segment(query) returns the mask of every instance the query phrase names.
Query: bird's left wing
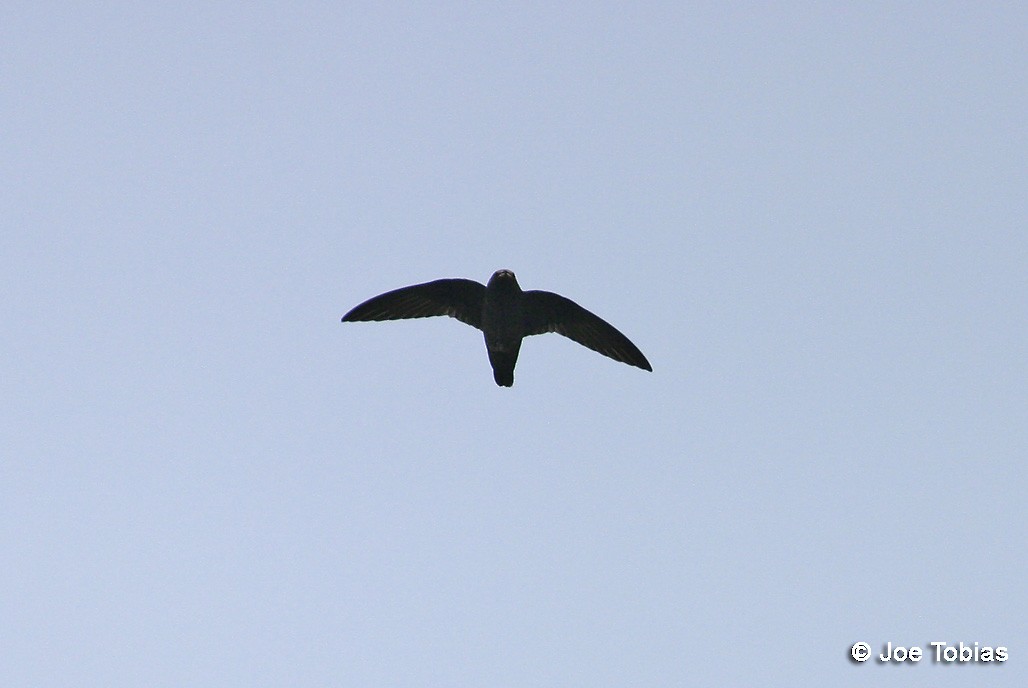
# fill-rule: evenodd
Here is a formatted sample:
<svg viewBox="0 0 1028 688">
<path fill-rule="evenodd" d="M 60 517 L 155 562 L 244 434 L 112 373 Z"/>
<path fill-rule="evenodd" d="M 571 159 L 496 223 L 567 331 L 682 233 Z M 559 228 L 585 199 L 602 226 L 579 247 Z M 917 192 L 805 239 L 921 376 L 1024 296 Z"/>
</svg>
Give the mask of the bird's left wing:
<svg viewBox="0 0 1028 688">
<path fill-rule="evenodd" d="M 485 286 L 473 280 L 463 279 L 441 279 L 430 282 L 397 289 L 374 297 L 358 305 L 343 316 L 341 321 L 373 321 L 436 316 L 450 316 L 481 330 L 482 305 L 485 292 Z"/>
<path fill-rule="evenodd" d="M 623 334 L 607 322 L 569 299 L 551 292 L 532 290 L 524 293 L 524 330 L 526 336 L 554 332 L 569 338 L 584 346 L 615 360 L 650 371 L 652 367 L 640 350 Z"/>
</svg>

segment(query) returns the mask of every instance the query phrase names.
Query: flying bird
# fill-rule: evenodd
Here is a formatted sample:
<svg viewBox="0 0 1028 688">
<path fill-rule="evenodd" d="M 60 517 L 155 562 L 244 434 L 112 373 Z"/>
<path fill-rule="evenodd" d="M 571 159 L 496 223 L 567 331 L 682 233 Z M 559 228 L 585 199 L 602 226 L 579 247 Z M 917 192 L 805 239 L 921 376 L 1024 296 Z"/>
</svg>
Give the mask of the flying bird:
<svg viewBox="0 0 1028 688">
<path fill-rule="evenodd" d="M 514 371 L 523 337 L 555 332 L 610 358 L 649 371 L 653 369 L 640 350 L 624 335 L 607 322 L 567 298 L 551 292 L 534 290 L 522 291 L 512 270 L 500 269 L 493 274 L 487 285 L 468 279 L 442 279 L 398 289 L 374 297 L 358 305 L 343 316 L 341 321 L 375 321 L 448 315 L 482 331 L 496 385 L 510 387 L 514 384 Z"/>
</svg>

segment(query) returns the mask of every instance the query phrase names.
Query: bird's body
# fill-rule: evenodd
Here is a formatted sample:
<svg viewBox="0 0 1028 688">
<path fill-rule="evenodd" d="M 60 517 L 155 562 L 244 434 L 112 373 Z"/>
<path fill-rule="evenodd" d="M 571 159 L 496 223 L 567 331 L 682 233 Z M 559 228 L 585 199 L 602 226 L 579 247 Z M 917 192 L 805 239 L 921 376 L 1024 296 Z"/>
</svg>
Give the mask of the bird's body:
<svg viewBox="0 0 1028 688">
<path fill-rule="evenodd" d="M 486 287 L 483 302 L 481 329 L 483 333 L 495 381 L 500 386 L 512 386 L 514 370 L 524 335 L 523 294 L 513 274 L 500 271 L 493 275 Z"/>
<path fill-rule="evenodd" d="M 513 385 L 515 367 L 523 337 L 548 332 L 556 332 L 615 360 L 650 371 L 651 366 L 639 349 L 613 326 L 565 297 L 546 291 L 522 291 L 512 271 L 500 270 L 493 274 L 487 285 L 465 279 L 444 279 L 394 290 L 365 301 L 343 316 L 342 321 L 367 321 L 447 315 L 480 329 L 483 333 L 496 384 L 509 387 Z"/>
</svg>

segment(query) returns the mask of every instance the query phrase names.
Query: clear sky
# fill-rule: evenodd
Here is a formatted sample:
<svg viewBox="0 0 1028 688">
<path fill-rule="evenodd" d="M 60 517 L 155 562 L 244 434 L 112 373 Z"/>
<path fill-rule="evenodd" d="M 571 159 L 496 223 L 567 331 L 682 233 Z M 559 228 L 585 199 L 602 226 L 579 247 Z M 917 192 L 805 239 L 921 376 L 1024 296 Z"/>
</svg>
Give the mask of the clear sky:
<svg viewBox="0 0 1028 688">
<path fill-rule="evenodd" d="M 57 3 L 13 1 L 0 7 L 0 257 L 0 684 L 8 688 L 63 686 L 918 686 L 1027 685 L 1025 454 L 1028 450 L 1028 17 L 1025 3 L 402 3 Z M 496 268 L 513 268 L 524 288 L 561 292 L 622 329 L 653 362 L 652 374 L 614 362 L 554 334 L 525 340 L 513 389 L 495 386 L 480 333 L 452 319 L 340 324 L 349 307 L 388 289 L 447 276 L 486 280 Z M 853 664 L 848 652 L 855 641 L 929 648 L 932 641 L 1008 647 L 1004 666 Z"/>
</svg>

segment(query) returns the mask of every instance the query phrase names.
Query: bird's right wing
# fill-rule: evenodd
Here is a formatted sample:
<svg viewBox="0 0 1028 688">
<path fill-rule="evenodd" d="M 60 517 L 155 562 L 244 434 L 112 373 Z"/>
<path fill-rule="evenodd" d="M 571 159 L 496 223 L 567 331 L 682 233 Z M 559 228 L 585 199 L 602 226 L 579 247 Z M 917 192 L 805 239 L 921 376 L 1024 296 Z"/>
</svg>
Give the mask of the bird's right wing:
<svg viewBox="0 0 1028 688">
<path fill-rule="evenodd" d="M 551 292 L 532 290 L 524 292 L 524 330 L 526 336 L 552 332 L 557 333 L 610 358 L 652 372 L 652 367 L 644 355 L 628 338 L 606 321 L 567 298 Z"/>
<path fill-rule="evenodd" d="M 430 282 L 397 289 L 374 297 L 358 305 L 343 316 L 341 321 L 374 321 L 449 315 L 480 330 L 485 286 L 473 280 L 463 279 L 441 279 Z"/>
</svg>

